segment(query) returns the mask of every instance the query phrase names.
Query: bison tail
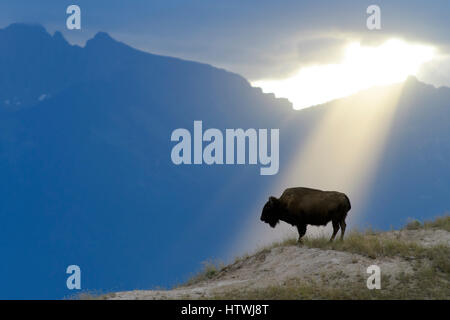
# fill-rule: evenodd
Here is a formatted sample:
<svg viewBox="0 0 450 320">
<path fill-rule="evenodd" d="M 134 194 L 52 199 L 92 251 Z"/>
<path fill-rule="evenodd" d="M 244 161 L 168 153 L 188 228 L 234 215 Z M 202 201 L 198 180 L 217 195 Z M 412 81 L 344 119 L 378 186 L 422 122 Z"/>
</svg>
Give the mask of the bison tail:
<svg viewBox="0 0 450 320">
<path fill-rule="evenodd" d="M 349 212 L 351 208 L 351 204 L 349 199 L 347 195 L 344 195 L 347 200 L 348 204 L 348 210 Z"/>
</svg>

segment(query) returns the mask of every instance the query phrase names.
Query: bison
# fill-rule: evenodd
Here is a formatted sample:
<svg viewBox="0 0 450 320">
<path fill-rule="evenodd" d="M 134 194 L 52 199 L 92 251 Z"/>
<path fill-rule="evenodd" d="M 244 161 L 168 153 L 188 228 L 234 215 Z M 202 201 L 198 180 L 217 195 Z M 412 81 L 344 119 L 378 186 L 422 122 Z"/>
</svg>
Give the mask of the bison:
<svg viewBox="0 0 450 320">
<path fill-rule="evenodd" d="M 325 226 L 332 220 L 333 232 L 329 242 L 333 241 L 340 227 L 341 229 L 341 241 L 343 239 L 346 226 L 345 219 L 349 210 L 352 208 L 349 199 L 345 194 L 334 191 L 323 191 L 309 188 L 297 187 L 295 188 L 289 188 L 285 190 L 279 199 L 275 197 L 271 196 L 263 208 L 260 220 L 269 224 L 273 229 L 280 220 L 297 227 L 299 235 L 298 243 L 302 243 L 302 238 L 306 232 L 307 225 Z"/>
</svg>

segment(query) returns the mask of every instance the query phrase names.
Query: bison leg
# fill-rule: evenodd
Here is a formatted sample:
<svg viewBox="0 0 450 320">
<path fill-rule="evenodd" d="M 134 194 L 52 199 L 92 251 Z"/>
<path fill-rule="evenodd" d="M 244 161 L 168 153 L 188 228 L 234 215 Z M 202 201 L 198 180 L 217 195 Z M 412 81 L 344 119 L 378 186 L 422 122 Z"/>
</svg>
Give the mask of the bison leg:
<svg viewBox="0 0 450 320">
<path fill-rule="evenodd" d="M 302 243 L 302 238 L 305 234 L 307 229 L 307 226 L 305 225 L 297 225 L 297 229 L 299 234 L 298 243 Z"/>
<path fill-rule="evenodd" d="M 346 225 L 345 220 L 341 220 L 340 222 L 341 234 L 340 240 L 342 241 L 343 239 L 346 227 Z"/>
<path fill-rule="evenodd" d="M 333 233 L 329 241 L 332 242 L 334 239 L 339 229 L 339 222 L 335 221 L 332 221 L 333 229 Z"/>
</svg>

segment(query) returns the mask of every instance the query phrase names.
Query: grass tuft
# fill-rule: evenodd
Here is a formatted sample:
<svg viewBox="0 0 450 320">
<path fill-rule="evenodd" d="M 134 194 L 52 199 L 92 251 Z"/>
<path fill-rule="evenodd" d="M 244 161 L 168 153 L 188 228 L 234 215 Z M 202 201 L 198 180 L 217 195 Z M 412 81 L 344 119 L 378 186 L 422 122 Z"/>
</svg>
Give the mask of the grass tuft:
<svg viewBox="0 0 450 320">
<path fill-rule="evenodd" d="M 422 223 L 419 220 L 415 219 L 412 220 L 403 228 L 408 230 L 429 229 L 433 229 L 433 228 L 445 230 L 449 232 L 450 232 L 450 214 L 448 213 L 444 215 L 433 220 L 428 220 Z"/>
<path fill-rule="evenodd" d="M 189 279 L 187 279 L 189 280 L 180 286 L 188 286 L 204 281 L 213 279 L 225 266 L 223 262 L 219 261 L 208 260 L 203 262 L 202 263 L 203 266 L 201 271 L 200 271 Z"/>
<path fill-rule="evenodd" d="M 116 294 L 112 292 L 113 293 L 103 293 L 99 291 L 89 290 L 91 291 L 83 291 L 73 295 L 65 298 L 65 299 L 70 300 L 107 300 L 113 298 Z"/>
<path fill-rule="evenodd" d="M 445 216 L 439 217 L 432 221 L 425 221 L 423 225 L 426 229 L 432 228 L 436 228 L 445 230 L 449 232 L 450 232 L 450 214 L 446 214 Z"/>
</svg>

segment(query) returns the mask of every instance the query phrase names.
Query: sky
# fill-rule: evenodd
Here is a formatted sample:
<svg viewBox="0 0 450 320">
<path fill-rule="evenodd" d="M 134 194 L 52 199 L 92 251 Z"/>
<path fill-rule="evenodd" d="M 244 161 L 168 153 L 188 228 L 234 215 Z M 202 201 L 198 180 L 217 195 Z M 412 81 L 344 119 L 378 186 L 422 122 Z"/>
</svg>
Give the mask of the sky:
<svg viewBox="0 0 450 320">
<path fill-rule="evenodd" d="M 450 4 L 447 0 L 427 1 L 408 0 L 375 1 L 381 7 L 381 30 L 369 31 L 366 26 L 367 15 L 366 10 L 374 1 L 282 1 L 239 1 L 235 0 L 219 1 L 180 0 L 164 1 L 157 0 L 149 1 L 140 0 L 128 1 L 109 0 L 85 1 L 48 0 L 36 2 L 20 0 L 0 2 L 0 28 L 14 22 L 36 22 L 42 24 L 50 31 L 60 30 L 73 43 L 82 44 L 99 31 L 106 31 L 115 38 L 145 51 L 208 63 L 240 74 L 252 81 L 268 79 L 282 79 L 292 76 L 301 68 L 305 66 L 339 63 L 342 59 L 348 45 L 356 41 L 364 45 L 378 45 L 390 38 L 399 38 L 410 43 L 418 43 L 436 48 L 440 55 L 422 67 L 418 75 L 419 79 L 437 86 L 450 85 L 450 53 L 449 20 Z M 78 4 L 82 11 L 82 29 L 70 31 L 65 28 L 66 9 L 69 4 Z"/>
</svg>

